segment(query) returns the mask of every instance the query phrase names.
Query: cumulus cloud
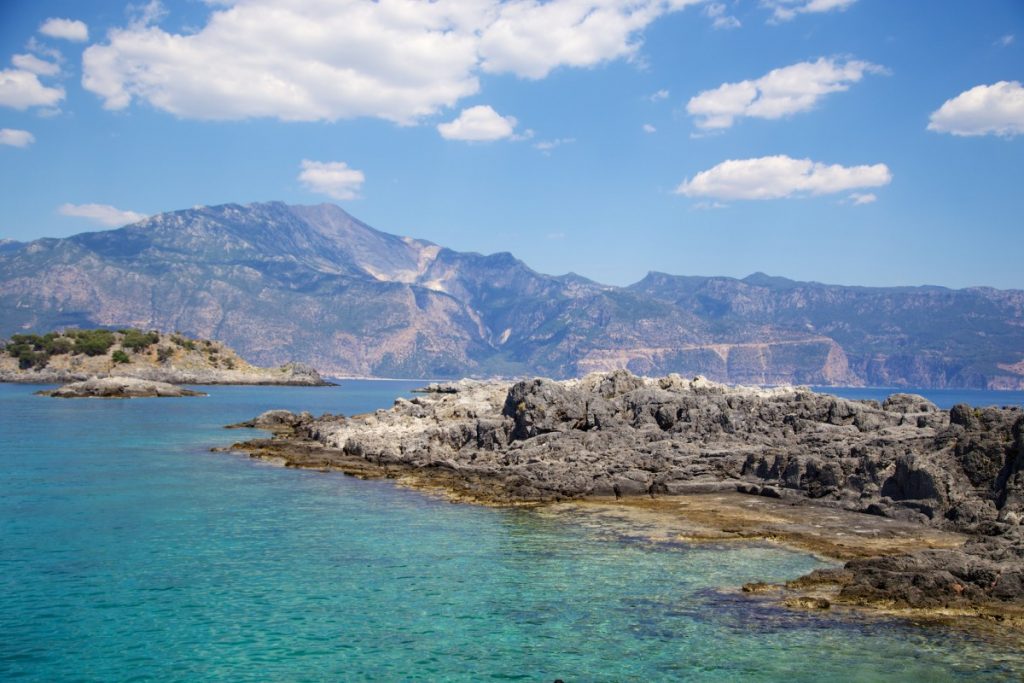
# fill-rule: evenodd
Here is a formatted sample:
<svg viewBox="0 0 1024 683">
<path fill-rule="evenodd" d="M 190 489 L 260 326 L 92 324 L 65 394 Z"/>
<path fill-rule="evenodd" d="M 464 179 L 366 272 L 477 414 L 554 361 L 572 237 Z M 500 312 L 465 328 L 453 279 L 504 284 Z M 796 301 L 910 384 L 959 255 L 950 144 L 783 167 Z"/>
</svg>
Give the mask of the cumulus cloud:
<svg viewBox="0 0 1024 683">
<path fill-rule="evenodd" d="M 776 199 L 802 196 L 830 194 L 864 188 L 888 185 L 893 175 L 885 164 L 845 167 L 837 164 L 829 165 L 805 159 L 796 159 L 783 155 L 741 160 L 727 160 L 686 180 L 678 186 L 675 192 L 690 197 L 705 197 L 730 200 Z"/>
<path fill-rule="evenodd" d="M 108 227 L 118 227 L 145 219 L 147 215 L 132 211 L 119 209 L 111 205 L 90 203 L 86 204 L 74 204 L 66 203 L 58 206 L 58 213 L 67 216 L 84 218 L 96 224 Z"/>
<path fill-rule="evenodd" d="M 366 116 L 410 125 L 480 91 L 479 73 L 508 73 L 527 78 L 541 78 L 559 66 L 586 67 L 634 55 L 640 44 L 640 31 L 660 16 L 701 0 L 473 0 L 439 0 L 430 3 L 413 0 L 351 0 L 347 2 L 281 2 L 277 0 L 219 0 L 205 25 L 189 33 L 176 33 L 139 21 L 109 32 L 106 43 L 91 46 L 83 52 L 83 86 L 100 97 L 108 109 L 123 109 L 136 99 L 183 118 L 212 119 L 276 118 L 291 121 L 333 120 Z"/>
<path fill-rule="evenodd" d="M 88 26 L 82 21 L 63 18 L 49 18 L 39 27 L 39 32 L 50 37 L 64 39 L 76 42 L 83 42 L 88 40 Z"/>
<path fill-rule="evenodd" d="M 772 10 L 774 21 L 788 21 L 794 18 L 799 14 L 812 13 L 820 13 L 838 10 L 843 11 L 853 4 L 857 0 L 762 0 L 762 5 Z"/>
<path fill-rule="evenodd" d="M 705 16 L 711 18 L 713 28 L 721 30 L 739 28 L 742 24 L 737 18 L 726 13 L 726 7 L 723 3 L 717 2 L 712 2 L 705 6 L 704 11 Z"/>
<path fill-rule="evenodd" d="M 666 99 L 670 96 L 669 90 L 665 89 L 661 89 L 649 96 L 650 101 L 655 102 L 661 101 Z"/>
<path fill-rule="evenodd" d="M 656 19 L 664 14 L 705 0 L 557 0 L 549 3 L 536 0 L 514 0 L 500 5 L 496 19 L 482 31 L 479 48 L 484 71 L 496 73 L 510 72 L 522 77 L 540 79 L 559 66 L 590 67 L 618 58 L 631 57 L 641 45 L 637 34 Z"/>
<path fill-rule="evenodd" d="M 34 135 L 28 131 L 15 129 L 9 129 L 5 128 L 0 130 L 0 145 L 5 145 L 23 148 L 32 144 L 35 140 Z"/>
<path fill-rule="evenodd" d="M 655 133 L 657 130 L 655 126 L 646 122 L 642 127 L 642 128 L 645 133 Z"/>
<path fill-rule="evenodd" d="M 44 60 L 32 54 L 27 53 L 14 55 L 11 60 L 14 66 L 23 71 L 27 71 L 42 76 L 56 76 L 60 71 L 60 67 L 58 64 Z"/>
<path fill-rule="evenodd" d="M 518 120 L 511 116 L 502 116 L 488 105 L 478 105 L 463 110 L 457 118 L 450 122 L 438 124 L 437 129 L 443 138 L 451 140 L 472 141 L 492 141 L 512 137 Z"/>
<path fill-rule="evenodd" d="M 723 84 L 717 88 L 702 92 L 690 99 L 687 105 L 687 112 L 697 118 L 696 125 L 702 129 L 722 129 L 731 127 L 736 118 L 745 116 L 769 119 L 775 119 L 811 109 L 827 94 L 847 90 L 850 85 L 861 80 L 865 73 L 886 73 L 884 68 L 865 61 L 851 60 L 844 63 L 830 58 L 820 58 L 814 62 L 802 62 L 773 70 L 758 79 Z"/>
<path fill-rule="evenodd" d="M 18 69 L 5 69 L 0 71 L 0 106 L 5 106 L 20 110 L 36 106 L 53 107 L 65 98 L 65 90 L 61 87 L 49 87 L 42 84 L 36 74 L 29 71 Z"/>
<path fill-rule="evenodd" d="M 976 86 L 947 101 L 937 110 L 931 114 L 928 129 L 960 136 L 975 136 L 991 134 L 1001 136 L 1013 136 L 1024 132 L 1024 90 L 1020 82 L 1001 81 L 994 84 Z"/>
<path fill-rule="evenodd" d="M 364 172 L 349 167 L 345 162 L 321 162 L 304 159 L 301 163 L 301 171 L 298 178 L 308 190 L 328 196 L 338 200 L 348 200 L 357 199 L 365 179 Z"/>
</svg>

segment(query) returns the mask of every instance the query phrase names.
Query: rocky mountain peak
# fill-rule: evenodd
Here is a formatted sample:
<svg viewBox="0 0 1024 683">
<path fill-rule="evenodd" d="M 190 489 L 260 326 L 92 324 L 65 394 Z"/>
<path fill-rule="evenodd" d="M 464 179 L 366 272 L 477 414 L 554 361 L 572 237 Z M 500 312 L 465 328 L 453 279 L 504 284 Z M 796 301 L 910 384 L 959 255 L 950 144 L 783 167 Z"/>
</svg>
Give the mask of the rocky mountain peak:
<svg viewBox="0 0 1024 683">
<path fill-rule="evenodd" d="M 0 246 L 0 335 L 68 326 L 126 326 L 179 331 L 224 340 L 258 363 L 274 365 L 295 358 L 333 374 L 419 377 L 538 374 L 560 377 L 620 368 L 646 374 L 704 374 L 716 380 L 746 383 L 843 383 L 906 386 L 1024 387 L 1024 292 L 975 289 L 845 287 L 798 282 L 757 272 L 743 279 L 651 273 L 629 288 L 606 286 L 573 274 L 557 277 L 536 272 L 509 252 L 487 255 L 459 252 L 419 239 L 379 232 L 335 205 L 297 206 L 268 202 L 198 207 L 157 215 L 121 229 Z"/>
</svg>

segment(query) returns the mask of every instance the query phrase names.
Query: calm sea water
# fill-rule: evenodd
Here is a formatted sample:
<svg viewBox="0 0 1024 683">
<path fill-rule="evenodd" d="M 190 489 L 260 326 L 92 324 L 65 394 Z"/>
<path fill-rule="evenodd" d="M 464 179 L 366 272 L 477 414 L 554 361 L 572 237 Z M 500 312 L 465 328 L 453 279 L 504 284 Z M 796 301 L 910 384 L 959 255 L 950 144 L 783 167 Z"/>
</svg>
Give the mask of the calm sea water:
<svg viewBox="0 0 1024 683">
<path fill-rule="evenodd" d="M 883 401 L 892 394 L 901 392 L 919 394 L 930 400 L 940 408 L 947 409 L 958 403 L 963 403 L 977 407 L 996 406 L 1024 406 L 1024 391 L 996 391 L 961 389 L 918 389 L 859 387 L 855 388 L 845 387 L 813 387 L 816 391 L 828 393 L 850 399 L 862 400 L 869 399 Z"/>
<path fill-rule="evenodd" d="M 339 388 L 211 387 L 209 398 L 115 401 L 50 399 L 31 395 L 35 387 L 0 384 L 0 680 L 77 681 L 553 680 L 876 681 L 1016 680 L 1024 673 L 1024 657 L 1012 647 L 955 632 L 894 621 L 791 612 L 767 606 L 734 591 L 740 584 L 753 579 L 783 580 L 823 565 L 812 557 L 772 546 L 653 544 L 624 529 L 601 529 L 569 517 L 456 505 L 386 483 L 277 468 L 236 455 L 210 453 L 208 448 L 250 435 L 220 428 L 275 407 L 351 413 L 384 407 L 415 383 L 346 382 Z"/>
</svg>

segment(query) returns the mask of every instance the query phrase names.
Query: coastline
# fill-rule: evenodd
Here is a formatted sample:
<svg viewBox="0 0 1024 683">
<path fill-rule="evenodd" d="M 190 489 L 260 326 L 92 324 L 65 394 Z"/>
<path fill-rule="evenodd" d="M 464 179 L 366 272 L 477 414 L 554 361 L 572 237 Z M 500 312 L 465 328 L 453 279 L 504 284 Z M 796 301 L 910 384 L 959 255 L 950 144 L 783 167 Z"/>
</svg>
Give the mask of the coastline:
<svg viewBox="0 0 1024 683">
<path fill-rule="evenodd" d="M 783 583 L 754 582 L 732 587 L 738 594 L 788 609 L 841 611 L 853 618 L 890 617 L 926 625 L 952 627 L 1024 644 L 1024 605 L 985 602 L 967 606 L 914 608 L 899 605 L 890 600 L 843 599 L 842 588 L 850 582 L 842 567 L 850 560 L 875 560 L 929 550 L 960 550 L 969 539 L 968 535 L 934 529 L 913 523 L 817 505 L 809 501 L 787 501 L 740 493 L 732 483 L 694 485 L 694 491 L 669 495 L 596 496 L 542 502 L 511 499 L 500 494 L 492 481 L 464 477 L 442 465 L 431 471 L 412 467 L 376 465 L 360 458 L 338 458 L 335 452 L 279 438 L 255 440 L 210 449 L 214 452 L 239 454 L 281 467 L 341 474 L 367 480 L 392 480 L 396 485 L 459 504 L 528 510 L 541 515 L 579 519 L 580 515 L 616 517 L 632 538 L 640 537 L 652 543 L 720 544 L 725 543 L 773 543 L 833 564 L 833 569 L 819 570 Z"/>
<path fill-rule="evenodd" d="M 288 372 L 277 369 L 268 369 L 260 372 L 219 370 L 214 371 L 169 368 L 127 367 L 101 372 L 47 371 L 0 371 L 0 383 L 31 385 L 58 385 L 95 379 L 116 378 L 126 378 L 180 385 L 217 386 L 285 386 L 324 387 L 337 385 L 315 374 Z"/>
<path fill-rule="evenodd" d="M 288 467 L 339 472 L 366 479 L 387 479 L 458 502 L 537 509 L 546 514 L 567 505 L 665 518 L 659 524 L 678 542 L 767 541 L 846 563 L 845 567 L 778 586 L 759 586 L 748 591 L 796 608 L 850 607 L 895 612 L 918 619 L 976 618 L 1020 631 L 1024 626 L 1024 561 L 1015 470 L 1024 422 L 1019 408 L 973 410 L 960 406 L 945 412 L 919 396 L 897 394 L 884 401 L 849 401 L 799 388 L 767 389 L 718 385 L 701 378 L 690 381 L 674 376 L 653 381 L 618 372 L 563 382 L 540 380 L 513 384 L 466 381 L 433 386 L 411 400 L 398 398 L 392 408 L 350 418 L 271 411 L 238 426 L 271 431 L 272 438 L 251 440 L 225 448 Z M 985 457 L 1004 457 L 1009 458 L 1001 475 Z M 980 482 L 991 475 L 994 494 L 984 494 Z"/>
</svg>

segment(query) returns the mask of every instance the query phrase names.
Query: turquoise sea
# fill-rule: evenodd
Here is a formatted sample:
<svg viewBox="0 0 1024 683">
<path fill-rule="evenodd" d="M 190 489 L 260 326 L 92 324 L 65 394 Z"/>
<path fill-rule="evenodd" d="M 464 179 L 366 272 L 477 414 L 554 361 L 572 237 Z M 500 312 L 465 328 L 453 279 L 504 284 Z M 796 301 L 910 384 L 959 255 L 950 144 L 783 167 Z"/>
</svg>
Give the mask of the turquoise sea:
<svg viewBox="0 0 1024 683">
<path fill-rule="evenodd" d="M 0 680 L 65 681 L 477 681 L 482 680 L 569 681 L 876 681 L 1019 680 L 1024 674 L 1024 655 L 1011 644 L 898 620 L 786 611 L 736 592 L 744 581 L 793 578 L 823 564 L 812 557 L 771 545 L 654 544 L 626 528 L 599 528 L 592 520 L 453 504 L 385 482 L 360 481 L 342 475 L 290 470 L 209 449 L 256 433 L 223 431 L 222 426 L 274 408 L 351 414 L 386 406 L 417 383 L 346 381 L 336 388 L 209 387 L 209 398 L 114 401 L 50 399 L 31 395 L 38 387 L 0 384 Z"/>
</svg>

